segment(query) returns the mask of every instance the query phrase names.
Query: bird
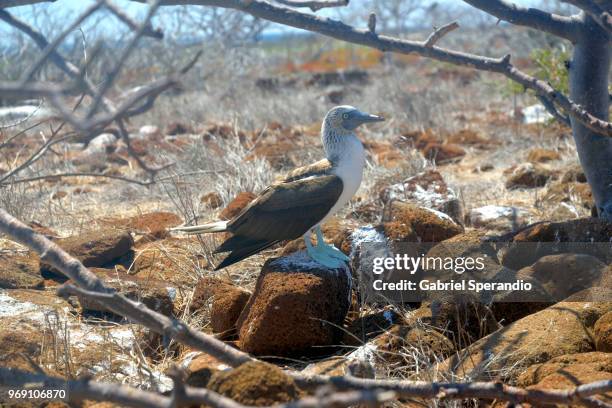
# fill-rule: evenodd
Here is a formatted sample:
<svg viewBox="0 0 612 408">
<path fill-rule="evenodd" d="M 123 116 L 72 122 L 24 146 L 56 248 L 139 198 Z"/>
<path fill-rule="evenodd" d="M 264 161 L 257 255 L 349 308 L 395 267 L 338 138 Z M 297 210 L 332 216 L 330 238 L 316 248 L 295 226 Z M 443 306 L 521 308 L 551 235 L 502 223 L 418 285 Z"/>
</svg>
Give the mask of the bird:
<svg viewBox="0 0 612 408">
<path fill-rule="evenodd" d="M 231 236 L 215 249 L 215 253 L 229 253 L 214 269 L 219 270 L 241 261 L 280 242 L 304 237 L 307 252 L 311 259 L 328 268 L 341 268 L 349 259 L 346 255 L 332 245 L 326 243 L 321 230 L 321 224 L 346 205 L 357 191 L 361 183 L 366 159 L 363 145 L 354 132 L 362 124 L 384 121 L 383 117 L 363 112 L 352 106 L 342 105 L 334 107 L 326 114 L 321 127 L 321 136 L 325 158 L 312 164 L 295 169 L 266 188 L 237 215 L 229 221 L 216 221 L 201 225 L 177 227 L 173 231 L 194 234 L 229 232 Z M 313 231 L 316 235 L 317 243 L 313 246 L 311 239 Z"/>
</svg>

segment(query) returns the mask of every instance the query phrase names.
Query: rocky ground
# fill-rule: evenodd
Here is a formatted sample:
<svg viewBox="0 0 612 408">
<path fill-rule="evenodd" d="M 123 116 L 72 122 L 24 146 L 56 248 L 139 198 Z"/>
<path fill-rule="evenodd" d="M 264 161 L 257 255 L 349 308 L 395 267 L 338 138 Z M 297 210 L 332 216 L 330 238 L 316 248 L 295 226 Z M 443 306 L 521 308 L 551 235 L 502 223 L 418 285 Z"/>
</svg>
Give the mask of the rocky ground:
<svg viewBox="0 0 612 408">
<path fill-rule="evenodd" d="M 264 186 L 286 170 L 321 157 L 318 123 L 283 124 L 272 120 L 255 129 L 243 129 L 234 123 L 217 122 L 187 123 L 179 122 L 133 127 L 132 133 L 137 154 L 150 164 L 177 161 L 176 168 L 155 186 L 145 187 L 103 177 L 48 179 L 28 189 L 2 188 L 3 205 L 79 259 L 110 286 L 164 314 L 176 317 L 272 364 L 249 363 L 233 370 L 210 357 L 130 324 L 86 299 L 57 297 L 55 291 L 66 279 L 26 248 L 0 236 L 0 365 L 34 371 L 39 367 L 51 374 L 72 377 L 88 376 L 166 392 L 172 384 L 164 371 L 176 362 L 188 372 L 188 384 L 210 388 L 245 404 L 264 405 L 296 399 L 304 393 L 279 369 L 289 366 L 307 373 L 344 374 L 352 370 L 362 376 L 434 380 L 500 380 L 525 387 L 564 388 L 583 382 L 612 378 L 612 305 L 610 299 L 611 252 L 540 250 L 517 260 L 483 238 L 509 242 L 611 242 L 612 225 L 589 217 L 593 203 L 588 185 L 578 164 L 568 128 L 519 115 L 520 106 L 514 112 L 492 103 L 487 110 L 465 109 L 454 112 L 453 127 L 429 128 L 394 119 L 360 133 L 369 156 L 363 187 L 345 211 L 322 226 L 326 238 L 353 259 L 349 269 L 324 270 L 305 255 L 302 241 L 288 242 L 217 273 L 211 271 L 220 258 L 211 252 L 224 236 L 188 237 L 169 233 L 169 227 L 216 218 L 229 219 L 247 205 Z M 382 240 L 391 249 L 406 243 L 438 243 L 430 251 L 439 251 L 450 242 L 459 254 L 489 254 L 488 274 L 504 269 L 523 277 L 546 276 L 550 284 L 544 288 L 552 294 L 579 272 L 591 271 L 580 292 L 555 302 L 497 302 L 489 306 L 471 298 L 439 299 L 413 304 L 367 299 L 355 272 L 363 244 Z M 73 170 L 130 178 L 139 170 L 122 142 L 105 133 L 86 144 L 67 144 L 59 156 Z M 322 86 L 329 104 L 343 102 L 343 91 L 364 78 L 332 79 Z M 29 209 L 32 192 L 44 205 Z M 456 82 L 475 80 L 452 70 Z M 261 82 L 259 87 L 280 86 Z"/>
</svg>

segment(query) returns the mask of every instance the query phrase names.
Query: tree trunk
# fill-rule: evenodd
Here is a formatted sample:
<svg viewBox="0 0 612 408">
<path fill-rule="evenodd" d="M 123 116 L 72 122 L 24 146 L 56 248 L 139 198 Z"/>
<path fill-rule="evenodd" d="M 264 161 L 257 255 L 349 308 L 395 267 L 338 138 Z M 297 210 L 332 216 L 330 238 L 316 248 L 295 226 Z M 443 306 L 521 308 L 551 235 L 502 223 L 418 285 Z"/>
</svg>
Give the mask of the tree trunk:
<svg viewBox="0 0 612 408">
<path fill-rule="evenodd" d="M 575 45 L 573 56 L 570 66 L 570 95 L 572 99 L 598 118 L 608 121 L 610 97 L 608 91 L 608 80 L 611 56 L 610 37 L 589 16 L 584 16 L 585 24 L 578 41 Z M 600 217 L 612 220 L 612 138 L 596 134 L 572 118 L 571 121 L 573 133 L 580 161 L 593 194 L 598 213 Z"/>
</svg>

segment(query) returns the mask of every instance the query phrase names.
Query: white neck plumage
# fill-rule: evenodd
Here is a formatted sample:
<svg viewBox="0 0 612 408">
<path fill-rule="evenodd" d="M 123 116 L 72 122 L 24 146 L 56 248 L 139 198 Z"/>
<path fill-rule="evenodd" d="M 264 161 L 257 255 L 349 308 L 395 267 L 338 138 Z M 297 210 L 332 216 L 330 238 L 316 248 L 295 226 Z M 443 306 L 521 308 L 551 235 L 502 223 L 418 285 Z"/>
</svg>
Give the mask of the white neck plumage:
<svg viewBox="0 0 612 408">
<path fill-rule="evenodd" d="M 339 165 L 341 161 L 348 160 L 361 160 L 361 154 L 356 157 L 352 157 L 356 153 L 355 150 L 363 149 L 362 144 L 356 136 L 354 132 L 342 129 L 335 128 L 331 129 L 324 125 L 323 127 L 321 136 L 324 149 L 327 159 L 335 166 Z"/>
</svg>

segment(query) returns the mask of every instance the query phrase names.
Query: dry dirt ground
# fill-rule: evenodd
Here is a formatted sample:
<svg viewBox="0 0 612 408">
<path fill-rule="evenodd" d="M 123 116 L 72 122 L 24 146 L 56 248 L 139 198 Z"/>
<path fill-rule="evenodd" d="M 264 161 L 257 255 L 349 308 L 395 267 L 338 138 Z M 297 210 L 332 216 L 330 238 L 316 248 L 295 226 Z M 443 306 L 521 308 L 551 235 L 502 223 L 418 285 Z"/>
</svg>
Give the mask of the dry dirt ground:
<svg viewBox="0 0 612 408">
<path fill-rule="evenodd" d="M 498 379 L 523 386 L 560 387 L 598 379 L 612 379 L 611 306 L 606 302 L 525 303 L 489 307 L 469 302 L 407 304 L 368 302 L 358 290 L 347 303 L 345 280 L 339 283 L 317 270 L 303 273 L 298 242 L 282 244 L 217 273 L 211 270 L 221 257 L 211 252 L 224 236 L 188 237 L 167 232 L 169 227 L 233 216 L 270 182 L 291 168 L 323 158 L 318 132 L 324 112 L 334 105 L 346 103 L 386 117 L 386 121 L 358 131 L 369 155 L 363 185 L 348 207 L 323 229 L 328 239 L 351 255 L 370 234 L 394 242 L 440 241 L 450 239 L 482 252 L 480 237 L 500 235 L 536 222 L 547 221 L 522 233 L 524 241 L 581 240 L 611 241 L 611 226 L 590 220 L 592 197 L 578 164 L 570 129 L 552 122 L 525 123 L 533 118 L 520 113 L 535 102 L 527 96 L 504 96 L 501 78 L 416 59 L 370 68 L 320 74 L 301 72 L 268 77 L 251 73 L 240 79 L 242 83 L 208 96 L 187 89 L 163 97 L 152 111 L 129 126 L 139 158 L 153 166 L 174 162 L 151 187 L 104 177 L 49 179 L 0 187 L 0 205 L 48 236 L 76 256 L 113 287 L 159 311 L 176 317 L 282 367 L 290 366 L 311 373 L 344 373 L 348 361 L 357 359 L 378 376 L 418 379 Z M 26 249 L 0 236 L 0 365 L 33 370 L 37 365 L 49 373 L 74 377 L 85 375 L 165 391 L 172 385 L 164 371 L 174 362 L 187 369 L 190 384 L 209 387 L 246 403 L 262 404 L 290 400 L 301 393 L 291 383 L 275 394 L 261 384 L 257 400 L 250 400 L 237 372 L 228 377 L 227 368 L 210 358 L 130 324 L 84 300 L 57 298 L 54 291 L 65 280 Z M 64 143 L 36 164 L 28 176 L 73 171 L 136 178 L 142 173 L 121 142 L 101 135 L 85 146 L 81 143 Z M 576 268 L 596 271 L 588 286 L 609 287 L 605 281 L 610 255 L 566 254 L 539 261 L 565 278 Z M 9 148 L 0 175 L 35 147 L 49 124 L 42 124 Z M 295 321 L 300 309 L 340 327 Z M 270 384 L 281 374 L 267 367 L 251 367 Z M 293 260 L 282 267 L 265 261 L 283 254 Z M 515 267 L 529 274 L 540 269 L 529 263 Z M 282 306 L 279 313 L 267 308 L 275 301 Z M 287 268 L 296 275 L 286 279 Z"/>
</svg>

